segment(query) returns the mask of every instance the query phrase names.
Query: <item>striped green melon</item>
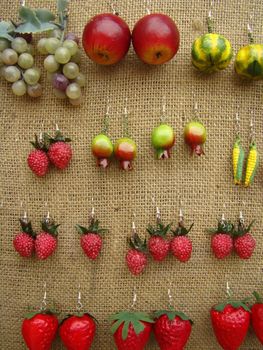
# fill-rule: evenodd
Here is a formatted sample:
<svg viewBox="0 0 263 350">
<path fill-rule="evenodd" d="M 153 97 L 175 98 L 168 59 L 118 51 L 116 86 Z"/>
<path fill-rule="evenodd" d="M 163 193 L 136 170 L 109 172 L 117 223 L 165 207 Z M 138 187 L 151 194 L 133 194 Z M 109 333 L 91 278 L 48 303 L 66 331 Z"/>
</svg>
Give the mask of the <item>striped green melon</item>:
<svg viewBox="0 0 263 350">
<path fill-rule="evenodd" d="M 198 70 L 203 72 L 210 73 L 221 70 L 225 69 L 229 65 L 233 55 L 231 45 L 229 41 L 223 36 L 219 34 L 211 33 L 207 33 L 197 38 L 194 42 L 192 46 L 192 63 Z"/>
<path fill-rule="evenodd" d="M 238 75 L 254 80 L 258 80 L 263 79 L 263 44 L 251 44 L 241 48 L 238 52 L 236 56 L 235 63 L 235 70 Z"/>
</svg>

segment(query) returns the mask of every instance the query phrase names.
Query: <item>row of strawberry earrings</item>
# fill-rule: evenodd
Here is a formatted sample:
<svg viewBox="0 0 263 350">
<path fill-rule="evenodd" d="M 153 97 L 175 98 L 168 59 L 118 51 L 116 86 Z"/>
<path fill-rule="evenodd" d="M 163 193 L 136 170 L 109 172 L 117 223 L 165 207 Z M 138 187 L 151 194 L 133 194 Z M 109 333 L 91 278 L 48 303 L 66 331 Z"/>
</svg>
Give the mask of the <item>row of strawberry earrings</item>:
<svg viewBox="0 0 263 350">
<path fill-rule="evenodd" d="M 155 261 L 160 262 L 164 261 L 170 252 L 179 262 L 186 262 L 190 260 L 192 253 L 192 242 L 188 235 L 194 224 L 187 228 L 185 227 L 182 209 L 180 209 L 179 218 L 179 222 L 176 228 L 172 230 L 172 223 L 167 225 L 162 222 L 159 208 L 156 206 L 156 224 L 147 226 L 147 231 L 150 236 L 148 243 L 138 235 L 134 221 L 132 223 L 132 235 L 129 240 L 130 248 L 126 255 L 126 263 L 130 271 L 134 275 L 139 275 L 145 270 L 148 261 L 147 252 L 147 247 L 150 254 Z M 234 250 L 241 259 L 249 259 L 252 255 L 256 246 L 256 241 L 250 233 L 253 222 L 246 226 L 242 212 L 240 214 L 237 226 L 225 219 L 224 213 L 218 223 L 217 229 L 207 230 L 214 235 L 211 237 L 211 248 L 216 258 L 221 259 L 228 257 Z M 35 252 L 38 259 L 45 260 L 54 253 L 57 247 L 57 237 L 59 225 L 55 223 L 48 213 L 44 218 L 42 222 L 42 231 L 36 234 L 28 217 L 26 211 L 20 221 L 22 231 L 16 235 L 13 241 L 14 248 L 22 257 L 29 258 Z M 98 257 L 102 249 L 103 243 L 102 235 L 108 232 L 108 230 L 100 227 L 99 221 L 95 217 L 95 212 L 93 206 L 90 217 L 90 223 L 87 228 L 80 225 L 76 225 L 76 229 L 81 235 L 80 243 L 85 254 L 89 259 L 94 260 Z M 171 232 L 173 236 L 171 240 L 166 237 Z"/>
<path fill-rule="evenodd" d="M 191 335 L 193 322 L 184 312 L 176 310 L 173 305 L 171 286 L 168 290 L 168 304 L 166 309 L 156 311 L 151 314 L 136 311 L 137 296 L 136 288 L 134 288 L 132 305 L 128 309 L 117 313 L 110 316 L 111 332 L 118 350 L 128 350 L 129 344 L 133 343 L 133 349 L 142 350 L 147 346 L 152 330 L 160 349 L 184 349 Z M 98 323 L 92 315 L 85 311 L 81 298 L 81 293 L 79 289 L 76 310 L 74 314 L 68 316 L 59 324 L 58 318 L 55 312 L 47 308 L 46 283 L 44 297 L 40 309 L 26 315 L 22 323 L 22 336 L 29 350 L 39 350 L 40 346 L 44 344 L 46 350 L 50 350 L 58 331 L 62 344 L 69 350 L 90 349 L 95 337 Z M 227 281 L 226 300 L 210 308 L 210 317 L 214 333 L 217 341 L 223 349 L 238 349 L 244 341 L 251 323 L 258 340 L 263 344 L 263 325 L 262 321 L 263 301 L 257 292 L 252 293 L 257 301 L 250 306 L 248 301 L 252 298 L 241 300 L 233 299 L 233 293 Z"/>
</svg>

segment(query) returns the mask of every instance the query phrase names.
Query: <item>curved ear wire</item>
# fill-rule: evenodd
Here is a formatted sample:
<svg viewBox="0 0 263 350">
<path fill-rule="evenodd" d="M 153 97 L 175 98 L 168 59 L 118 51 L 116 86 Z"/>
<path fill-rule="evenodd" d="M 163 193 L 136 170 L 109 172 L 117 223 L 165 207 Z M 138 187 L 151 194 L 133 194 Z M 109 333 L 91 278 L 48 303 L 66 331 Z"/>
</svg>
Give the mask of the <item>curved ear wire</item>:
<svg viewBox="0 0 263 350">
<path fill-rule="evenodd" d="M 80 285 L 79 283 L 78 288 L 78 294 L 77 301 L 77 305 L 76 307 L 77 311 L 81 311 L 83 308 L 83 304 L 81 300 L 82 298 L 81 290 Z"/>
<path fill-rule="evenodd" d="M 133 289 L 133 299 L 131 307 L 131 309 L 134 309 L 136 305 L 137 301 L 137 297 L 136 286 L 134 286 Z"/>
<path fill-rule="evenodd" d="M 145 0 L 146 11 L 149 16 L 151 13 L 150 9 L 151 1 L 152 0 Z"/>
<path fill-rule="evenodd" d="M 41 301 L 40 311 L 46 311 L 47 307 L 47 293 L 46 289 L 47 285 L 45 281 L 43 287 L 44 289 L 44 293 L 42 303 Z"/>
</svg>

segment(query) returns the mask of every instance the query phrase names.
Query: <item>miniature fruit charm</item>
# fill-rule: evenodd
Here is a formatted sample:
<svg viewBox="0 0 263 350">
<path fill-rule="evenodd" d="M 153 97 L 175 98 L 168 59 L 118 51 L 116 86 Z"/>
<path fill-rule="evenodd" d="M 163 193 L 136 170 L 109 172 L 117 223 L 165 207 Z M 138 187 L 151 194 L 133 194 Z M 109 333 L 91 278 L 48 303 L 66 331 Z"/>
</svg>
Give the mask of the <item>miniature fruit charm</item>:
<svg viewBox="0 0 263 350">
<path fill-rule="evenodd" d="M 212 229 L 208 232 L 213 234 L 213 236 L 211 240 L 211 247 L 214 254 L 217 259 L 223 259 L 227 257 L 232 253 L 234 245 L 233 241 L 233 237 L 234 225 L 230 222 L 226 221 L 224 215 L 222 215 L 222 219 L 218 221 L 218 225 L 217 229 Z"/>
<path fill-rule="evenodd" d="M 101 251 L 103 243 L 101 235 L 109 231 L 107 229 L 103 229 L 99 227 L 99 221 L 92 218 L 89 227 L 87 228 L 77 225 L 76 226 L 77 231 L 82 235 L 81 238 L 81 246 L 84 252 L 89 259 L 94 260 L 97 258 Z"/>
<path fill-rule="evenodd" d="M 255 141 L 252 141 L 250 145 L 249 151 L 246 168 L 245 183 L 245 187 L 249 187 L 253 182 L 258 168 L 259 162 L 259 156 L 256 145 Z"/>
<path fill-rule="evenodd" d="M 48 151 L 48 156 L 51 163 L 57 168 L 61 170 L 67 168 L 71 160 L 73 153 L 71 147 L 68 142 L 71 142 L 70 138 L 64 137 L 61 132 L 57 126 L 56 132 L 54 137 L 49 137 L 50 145 Z"/>
<path fill-rule="evenodd" d="M 22 326 L 22 334 L 25 342 L 29 350 L 51 350 L 52 343 L 55 338 L 58 327 L 58 321 L 57 317 L 53 314 L 47 311 L 47 312 L 36 313 L 28 315 L 24 320 Z"/>
<path fill-rule="evenodd" d="M 95 62 L 102 65 L 111 65 L 115 64 L 124 58 L 129 49 L 131 40 L 131 34 L 128 26 L 118 15 L 107 13 L 105 14 L 100 14 L 92 18 L 86 25 L 83 32 L 82 43 L 85 51 L 88 57 Z"/>
<path fill-rule="evenodd" d="M 251 314 L 252 326 L 257 337 L 261 344 L 263 345 L 263 301 L 260 295 L 256 292 L 253 293 L 253 294 L 256 299 L 256 303 L 252 306 L 251 310 Z"/>
<path fill-rule="evenodd" d="M 217 33 L 213 33 L 211 16 L 209 16 L 207 20 L 208 26 L 208 33 L 196 38 L 192 46 L 192 63 L 195 68 L 202 72 L 207 73 L 211 73 L 225 69 L 230 63 L 232 58 L 233 54 L 230 42 L 223 36 Z"/>
<path fill-rule="evenodd" d="M 152 144 L 156 151 L 157 158 L 160 159 L 165 159 L 170 158 L 170 151 L 173 146 L 174 146 L 175 142 L 175 136 L 174 131 L 172 127 L 166 124 L 162 124 L 152 130 Z"/>
<path fill-rule="evenodd" d="M 31 151 L 29 155 L 28 154 L 27 162 L 29 167 L 32 171 L 33 173 L 39 177 L 42 177 L 46 175 L 48 171 L 49 165 L 49 160 L 47 155 L 48 147 L 45 139 L 44 138 L 42 133 L 41 133 L 39 138 L 36 134 L 35 137 L 35 142 L 31 142 L 31 143 L 35 148 L 35 150 Z"/>
<path fill-rule="evenodd" d="M 155 322 L 153 328 L 154 335 L 157 342 L 161 350 L 166 350 L 170 349 L 183 350 L 188 342 L 191 333 L 192 327 L 192 323 L 191 319 L 182 312 L 175 311 L 172 307 L 168 310 L 161 310 L 154 313 Z"/>
<path fill-rule="evenodd" d="M 50 218 L 49 213 L 44 219 L 42 223 L 42 232 L 41 232 L 36 236 L 35 245 L 35 249 L 37 258 L 41 260 L 45 260 L 46 259 L 53 254 L 57 247 L 57 236 L 58 234 L 57 229 L 60 225 L 55 224 L 54 220 Z"/>
<path fill-rule="evenodd" d="M 157 220 L 156 228 L 150 225 L 148 226 L 147 231 L 150 235 L 151 236 L 148 242 L 148 248 L 150 253 L 155 261 L 163 261 L 167 256 L 169 252 L 170 248 L 170 243 L 166 238 L 167 233 L 170 231 L 171 225 L 172 224 L 170 224 L 166 226 L 159 221 L 161 220 Z"/>
<path fill-rule="evenodd" d="M 233 234 L 234 236 L 234 247 L 235 251 L 240 258 L 243 259 L 249 259 L 252 255 L 254 251 L 256 246 L 256 242 L 252 235 L 249 233 L 251 228 L 254 223 L 254 221 L 251 222 L 248 227 L 245 226 L 243 217 L 242 212 L 240 212 L 240 216 L 238 224 L 237 230 L 235 230 Z"/>
<path fill-rule="evenodd" d="M 171 60 L 178 51 L 180 42 L 180 36 L 179 31 L 174 21 L 168 16 L 164 14 L 156 13 L 154 14 L 150 14 L 140 19 L 135 25 L 132 34 L 132 40 L 134 49 L 139 58 L 145 63 L 153 65 L 161 65 Z"/>
<path fill-rule="evenodd" d="M 93 155 L 97 158 L 97 165 L 104 169 L 108 167 L 109 165 L 109 160 L 113 153 L 113 145 L 110 139 L 107 135 L 103 134 L 98 134 L 100 135 L 95 136 L 93 140 L 92 141 L 92 151 Z"/>
<path fill-rule="evenodd" d="M 125 137 L 116 141 L 114 148 L 114 153 L 116 157 L 120 162 L 120 165 L 122 169 L 128 171 L 133 169 L 132 162 L 135 158 L 137 153 L 137 147 L 135 143 L 131 138 Z"/>
<path fill-rule="evenodd" d="M 133 234 L 129 241 L 130 247 L 131 247 L 128 251 L 126 255 L 126 263 L 131 273 L 136 276 L 142 273 L 144 270 L 147 264 L 146 247 L 146 239 L 143 241 L 138 235 L 135 230 L 135 226 L 133 226 Z"/>
<path fill-rule="evenodd" d="M 233 169 L 233 173 L 234 181 L 235 185 L 240 185 L 242 181 L 243 170 L 244 164 L 244 151 L 242 147 L 240 138 L 239 135 L 236 139 L 233 149 L 232 156 Z"/>
<path fill-rule="evenodd" d="M 23 217 L 20 220 L 20 221 L 22 232 L 18 233 L 15 237 L 13 241 L 13 244 L 14 248 L 18 253 L 21 257 L 23 257 L 27 258 L 32 257 L 35 247 L 35 237 L 36 235 L 32 228 L 32 225 L 28 218 L 26 212 Z"/>
<path fill-rule="evenodd" d="M 79 313 L 76 315 L 71 315 L 64 319 L 60 326 L 59 330 L 59 334 L 63 344 L 67 350 L 89 350 L 93 342 L 95 336 L 96 328 L 96 324 L 92 316 L 86 313 Z"/>
<path fill-rule="evenodd" d="M 133 312 L 123 311 L 118 313 L 111 316 L 110 320 L 112 323 L 111 331 L 114 337 L 115 343 L 118 350 L 144 350 L 145 347 L 149 339 L 152 328 L 152 324 L 154 322 L 146 313 L 140 312 Z"/>
<path fill-rule="evenodd" d="M 194 120 L 188 123 L 185 127 L 184 132 L 184 137 L 185 141 L 190 147 L 193 153 L 197 154 L 199 156 L 203 154 L 204 154 L 204 152 L 202 146 L 206 141 L 207 135 L 206 129 L 202 123 L 198 121 Z"/>
</svg>

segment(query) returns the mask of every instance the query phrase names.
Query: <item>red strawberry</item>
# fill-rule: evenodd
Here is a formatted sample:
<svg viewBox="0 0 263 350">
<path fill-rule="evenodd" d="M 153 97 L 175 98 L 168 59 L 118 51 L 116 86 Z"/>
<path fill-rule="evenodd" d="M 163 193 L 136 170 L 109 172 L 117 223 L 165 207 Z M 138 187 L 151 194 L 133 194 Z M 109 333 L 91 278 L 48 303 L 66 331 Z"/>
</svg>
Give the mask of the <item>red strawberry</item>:
<svg viewBox="0 0 263 350">
<path fill-rule="evenodd" d="M 86 313 L 75 315 L 70 316 L 64 320 L 61 325 L 59 330 L 59 334 L 63 343 L 67 350 L 89 350 L 91 346 L 95 336 L 96 328 L 96 324 L 92 316 Z"/>
<path fill-rule="evenodd" d="M 252 306 L 251 313 L 252 325 L 256 335 L 262 345 L 263 345 L 263 301 L 259 294 L 256 292 L 254 292 L 253 295 L 254 295 L 256 299 L 256 303 Z"/>
<path fill-rule="evenodd" d="M 243 259 L 249 259 L 252 255 L 254 251 L 256 246 L 256 242 L 255 240 L 249 232 L 254 222 L 251 222 L 249 226 L 245 228 L 244 221 L 241 217 L 238 224 L 238 228 L 234 233 L 234 247 L 235 251 L 240 258 Z"/>
<path fill-rule="evenodd" d="M 81 241 L 81 246 L 84 252 L 87 256 L 89 258 L 93 260 L 97 258 L 101 251 L 103 242 L 102 239 L 101 234 L 105 233 L 109 230 L 105 229 L 101 229 L 99 226 L 99 221 L 97 220 L 92 219 L 90 226 L 87 228 L 83 227 L 79 225 L 75 225 L 79 233 L 82 234 Z"/>
<path fill-rule="evenodd" d="M 234 301 L 228 300 L 227 302 L 219 304 L 213 307 L 210 312 L 211 319 L 214 332 L 218 342 L 224 350 L 235 350 L 239 349 L 245 338 L 250 324 L 250 310 L 244 302 L 240 301 Z"/>
<path fill-rule="evenodd" d="M 22 326 L 22 334 L 25 342 L 29 350 L 50 350 L 58 328 L 58 319 L 54 314 L 50 313 L 35 313 L 30 315 L 24 319 Z"/>
<path fill-rule="evenodd" d="M 68 138 L 66 138 L 62 135 L 61 131 L 57 128 L 56 132 L 55 137 L 50 137 L 49 135 L 49 139 L 51 144 L 48 151 L 48 156 L 52 164 L 59 169 L 65 169 L 69 164 L 72 157 L 72 151 L 71 146 L 66 142 L 68 142 L 72 141 Z"/>
<path fill-rule="evenodd" d="M 160 310 L 155 313 L 155 323 L 153 327 L 154 334 L 157 342 L 161 350 L 183 350 L 187 343 L 191 333 L 192 327 L 192 322 L 188 316 L 181 312 L 178 312 L 172 309 L 168 310 Z"/>
<path fill-rule="evenodd" d="M 192 243 L 190 239 L 186 236 L 190 231 L 192 228 L 194 224 L 191 225 L 189 229 L 186 229 L 182 220 L 180 220 L 179 224 L 176 230 L 171 232 L 175 235 L 171 242 L 171 251 L 175 258 L 176 258 L 181 262 L 186 262 L 191 258 L 192 248 Z"/>
<path fill-rule="evenodd" d="M 115 343 L 118 350 L 143 350 L 145 347 L 149 339 L 152 327 L 153 320 L 145 313 L 141 312 L 133 312 L 123 311 L 118 313 L 111 316 L 110 319 L 113 323 L 111 329 L 111 331 L 114 336 Z"/>
<path fill-rule="evenodd" d="M 49 165 L 49 160 L 47 154 L 47 146 L 45 138 L 43 138 L 41 134 L 39 138 L 36 134 L 35 137 L 35 142 L 31 142 L 31 143 L 35 148 L 35 150 L 31 151 L 29 155 L 28 154 L 27 162 L 29 167 L 37 176 L 41 177 L 45 176 L 48 171 Z"/>
<path fill-rule="evenodd" d="M 148 245 L 149 251 L 155 261 L 163 261 L 167 256 L 169 252 L 170 247 L 170 243 L 169 241 L 165 239 L 165 237 L 170 229 L 171 225 L 164 226 L 161 222 L 157 222 L 156 228 L 149 225 L 147 229 L 148 232 L 151 236 L 148 242 Z"/>
<path fill-rule="evenodd" d="M 46 259 L 51 255 L 53 254 L 56 249 L 57 245 L 57 233 L 58 235 L 57 229 L 60 225 L 56 225 L 52 219 L 48 216 L 43 220 L 42 225 L 42 229 L 43 231 L 37 235 L 35 242 L 35 248 L 37 257 L 42 260 Z"/>
<path fill-rule="evenodd" d="M 146 240 L 142 241 L 136 232 L 135 232 L 129 242 L 131 247 L 128 251 L 126 255 L 126 262 L 128 267 L 130 271 L 133 275 L 138 275 L 143 272 L 147 264 L 147 257 L 145 253 L 146 249 Z"/>
<path fill-rule="evenodd" d="M 229 256 L 231 253 L 233 249 L 233 240 L 232 236 L 234 228 L 234 225 L 231 223 L 226 221 L 223 215 L 222 220 L 218 221 L 218 225 L 217 229 L 208 230 L 210 231 L 208 232 L 213 233 L 213 236 L 211 240 L 211 247 L 214 254 L 218 259 L 223 259 Z"/>
<path fill-rule="evenodd" d="M 31 222 L 28 219 L 26 213 L 25 213 L 24 217 L 21 218 L 20 221 L 22 232 L 16 235 L 13 241 L 13 245 L 16 251 L 23 257 L 30 257 L 33 255 L 35 242 L 35 232 L 33 231 Z"/>
</svg>

